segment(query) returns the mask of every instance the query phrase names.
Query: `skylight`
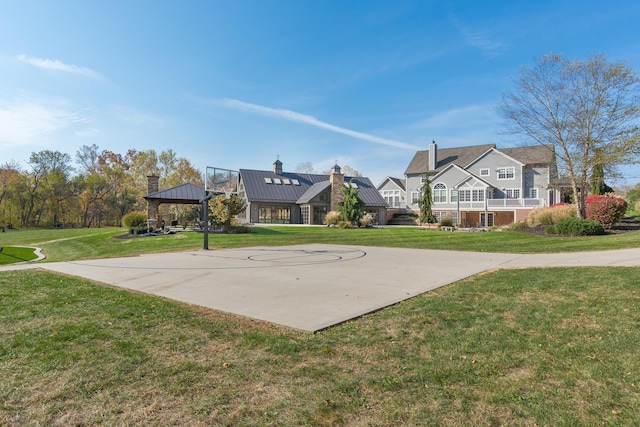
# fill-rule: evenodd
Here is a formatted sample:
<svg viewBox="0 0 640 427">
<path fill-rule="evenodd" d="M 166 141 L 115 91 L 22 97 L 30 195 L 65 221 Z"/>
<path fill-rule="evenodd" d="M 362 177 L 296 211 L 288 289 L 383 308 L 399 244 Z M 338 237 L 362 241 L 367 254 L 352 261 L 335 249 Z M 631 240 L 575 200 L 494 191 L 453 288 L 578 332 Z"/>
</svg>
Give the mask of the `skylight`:
<svg viewBox="0 0 640 427">
<path fill-rule="evenodd" d="M 264 177 L 264 182 L 267 184 L 272 184 L 272 179 L 268 177 Z"/>
<path fill-rule="evenodd" d="M 291 181 L 293 185 L 300 185 L 300 182 L 296 179 L 292 179 Z"/>
<path fill-rule="evenodd" d="M 274 183 L 277 184 L 281 184 L 281 179 L 277 178 L 274 178 Z"/>
</svg>

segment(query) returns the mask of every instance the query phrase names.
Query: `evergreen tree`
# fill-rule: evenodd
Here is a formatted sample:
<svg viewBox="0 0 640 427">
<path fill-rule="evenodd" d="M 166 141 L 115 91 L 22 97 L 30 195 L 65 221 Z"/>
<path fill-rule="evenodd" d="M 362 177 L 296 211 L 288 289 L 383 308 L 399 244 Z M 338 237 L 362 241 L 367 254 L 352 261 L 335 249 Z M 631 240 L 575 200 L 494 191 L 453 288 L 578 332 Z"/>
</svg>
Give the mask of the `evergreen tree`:
<svg viewBox="0 0 640 427">
<path fill-rule="evenodd" d="M 342 188 L 343 196 L 344 196 L 343 201 L 338 203 L 338 210 L 342 218 L 354 225 L 357 225 L 365 213 L 364 208 L 364 204 L 358 197 L 358 190 L 352 186 L 349 185 Z"/>
<path fill-rule="evenodd" d="M 428 224 L 435 223 L 436 219 L 432 212 L 432 193 L 431 184 L 427 173 L 424 180 L 420 189 L 421 193 L 421 196 L 418 201 L 418 205 L 420 209 L 420 213 L 419 222 L 422 224 L 426 223 Z"/>
<path fill-rule="evenodd" d="M 604 179 L 605 177 L 604 166 L 602 161 L 596 161 L 593 166 L 591 178 L 591 194 L 596 195 L 602 195 L 613 192 L 613 189 L 605 183 Z M 597 158 L 602 158 L 602 149 L 599 149 L 596 155 Z"/>
</svg>

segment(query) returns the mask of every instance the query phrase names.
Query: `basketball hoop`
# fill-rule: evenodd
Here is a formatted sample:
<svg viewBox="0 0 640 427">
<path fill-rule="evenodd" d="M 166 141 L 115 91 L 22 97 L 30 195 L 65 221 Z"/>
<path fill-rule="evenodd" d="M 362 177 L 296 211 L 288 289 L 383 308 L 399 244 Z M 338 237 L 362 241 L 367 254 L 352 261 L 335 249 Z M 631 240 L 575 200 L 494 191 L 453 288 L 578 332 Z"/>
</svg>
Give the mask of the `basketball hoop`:
<svg viewBox="0 0 640 427">
<path fill-rule="evenodd" d="M 233 189 L 231 188 L 222 188 L 221 191 L 224 192 L 225 197 L 226 199 L 230 199 L 231 195 L 233 191 Z"/>
</svg>

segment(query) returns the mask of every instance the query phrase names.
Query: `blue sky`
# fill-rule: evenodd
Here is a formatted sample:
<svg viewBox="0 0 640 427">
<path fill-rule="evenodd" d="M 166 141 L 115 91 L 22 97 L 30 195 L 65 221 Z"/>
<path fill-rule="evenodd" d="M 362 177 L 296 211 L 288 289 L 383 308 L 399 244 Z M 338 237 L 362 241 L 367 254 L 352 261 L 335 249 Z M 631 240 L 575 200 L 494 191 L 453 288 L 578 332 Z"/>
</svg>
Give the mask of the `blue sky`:
<svg viewBox="0 0 640 427">
<path fill-rule="evenodd" d="M 131 148 L 165 150 L 170 148 L 202 170 L 207 166 L 270 170 L 278 155 L 286 172 L 307 161 L 320 173 L 337 162 L 355 168 L 376 184 L 386 176 L 401 176 L 415 152 L 434 139 L 440 148 L 490 143 L 506 148 L 518 142 L 500 134 L 502 120 L 494 108 L 505 92 L 511 89 L 522 65 L 532 65 L 534 57 L 552 52 L 579 59 L 602 52 L 612 61 L 624 60 L 640 71 L 640 2 L 634 1 L 378 1 L 290 0 L 218 1 L 20 1 L 0 0 L 0 164 L 12 160 L 25 163 L 31 153 L 46 149 L 69 153 L 73 159 L 80 146 L 96 144 L 100 148 L 122 153 Z M 619 185 L 640 182 L 640 168 L 631 168 Z"/>
</svg>

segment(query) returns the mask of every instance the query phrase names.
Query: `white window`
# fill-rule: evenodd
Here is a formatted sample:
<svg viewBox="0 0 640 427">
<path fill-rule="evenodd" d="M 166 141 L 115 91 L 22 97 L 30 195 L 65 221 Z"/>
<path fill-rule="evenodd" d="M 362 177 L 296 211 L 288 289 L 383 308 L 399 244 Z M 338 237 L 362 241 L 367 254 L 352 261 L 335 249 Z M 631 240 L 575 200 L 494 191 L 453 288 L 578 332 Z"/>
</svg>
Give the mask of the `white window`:
<svg viewBox="0 0 640 427">
<path fill-rule="evenodd" d="M 531 188 L 530 191 L 530 198 L 535 199 L 539 198 L 538 188 Z"/>
<path fill-rule="evenodd" d="M 381 193 L 383 197 L 387 203 L 390 207 L 401 207 L 400 204 L 400 191 L 398 190 L 383 190 Z"/>
<path fill-rule="evenodd" d="M 458 190 L 452 188 L 450 191 L 450 202 L 452 203 L 456 203 L 458 199 Z"/>
<path fill-rule="evenodd" d="M 505 192 L 507 198 L 514 199 L 520 198 L 520 189 L 518 188 L 509 188 L 511 189 L 506 189 Z"/>
<path fill-rule="evenodd" d="M 423 184 L 427 177 L 426 173 L 424 173 L 420 175 L 420 183 Z"/>
<path fill-rule="evenodd" d="M 475 189 L 473 190 L 472 191 L 472 201 L 476 202 L 479 201 L 484 201 L 485 192 L 484 189 L 477 190 Z"/>
<path fill-rule="evenodd" d="M 436 203 L 446 203 L 447 201 L 447 191 L 446 186 L 442 183 L 438 183 L 434 186 L 433 191 L 433 202 Z"/>
<path fill-rule="evenodd" d="M 460 202 L 470 202 L 471 200 L 471 190 L 459 190 L 458 193 L 458 197 Z"/>
<path fill-rule="evenodd" d="M 488 168 L 481 168 L 479 172 L 481 177 L 488 177 L 490 174 L 490 169 Z"/>
<path fill-rule="evenodd" d="M 412 204 L 416 204 L 420 198 L 420 192 L 416 191 L 413 191 L 411 194 L 411 202 Z"/>
<path fill-rule="evenodd" d="M 515 178 L 515 168 L 513 167 L 505 167 L 503 168 L 498 168 L 497 170 L 498 180 L 502 180 L 513 179 Z"/>
</svg>

